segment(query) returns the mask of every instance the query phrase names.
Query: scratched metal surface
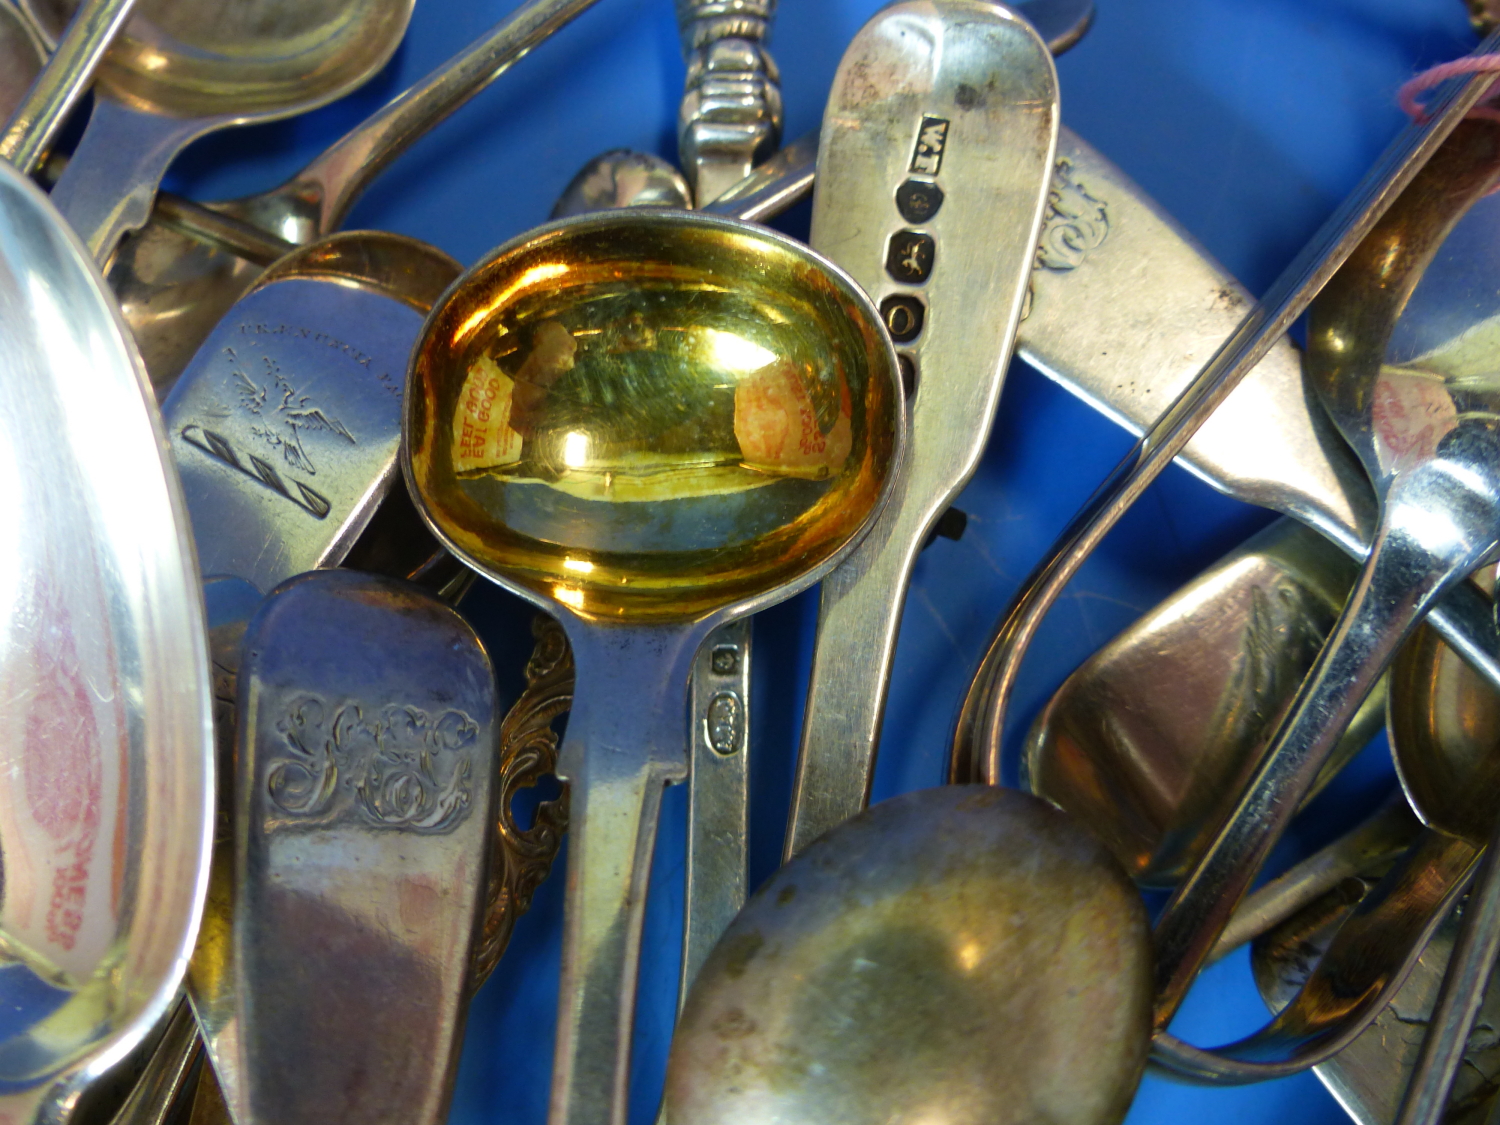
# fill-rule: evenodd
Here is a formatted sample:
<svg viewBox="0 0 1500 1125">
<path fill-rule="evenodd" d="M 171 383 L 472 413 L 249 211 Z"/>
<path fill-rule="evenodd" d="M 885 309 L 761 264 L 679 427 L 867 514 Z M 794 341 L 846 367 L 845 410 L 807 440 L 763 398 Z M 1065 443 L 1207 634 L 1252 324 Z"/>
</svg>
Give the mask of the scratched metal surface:
<svg viewBox="0 0 1500 1125">
<path fill-rule="evenodd" d="M 1064 119 L 1150 192 L 1254 292 L 1264 289 L 1402 124 L 1391 93 L 1415 69 L 1465 53 L 1474 42 L 1458 0 L 1103 0 L 1091 36 L 1059 64 Z M 355 210 L 350 225 L 389 229 L 429 240 L 465 263 L 546 216 L 554 198 L 585 159 L 606 147 L 632 146 L 672 157 L 682 71 L 670 0 L 606 0 L 419 145 L 379 181 Z M 989 453 L 961 503 L 971 518 L 963 542 L 938 541 L 918 566 L 901 638 L 876 788 L 876 798 L 940 781 L 951 716 L 992 620 L 1021 576 L 1128 444 L 1116 430 L 1031 371 L 1020 369 L 1009 379 Z M 1265 522 L 1266 514 L 1221 498 L 1175 470 L 1159 482 L 1088 566 L 1034 648 L 1021 701 L 1028 715 L 1072 668 L 1142 611 Z M 521 925 L 499 970 L 476 1000 L 451 1121 L 540 1125 L 545 1116 L 558 959 L 561 883 L 555 875 Z M 348 126 L 477 35 L 512 7 L 510 0 L 420 0 L 407 42 L 385 73 L 352 98 L 299 120 L 211 137 L 181 159 L 169 182 L 200 198 L 222 198 L 267 187 L 297 167 Z M 764 616 L 756 645 L 753 883 L 766 878 L 779 852 L 815 604 L 810 594 Z M 648 913 L 643 997 L 638 1019 L 632 1122 L 645 1125 L 655 1113 L 674 1003 L 685 801 L 669 792 Z M 815 127 L 841 48 L 881 0 L 783 0 L 772 46 L 782 69 L 789 137 Z M 1198 1119 L 1293 1125 L 1341 1121 L 1343 1113 L 1310 1075 L 1256 1087 L 1206 1091 L 1148 1078 L 1129 1119 L 1132 1125 Z M 1242 956 L 1222 963 L 1199 985 L 1175 1030 L 1205 1045 L 1242 1035 L 1265 1018 Z M 1307 819 L 1280 859 L 1323 840 L 1372 802 L 1390 777 L 1377 745 Z M 464 606 L 486 637 L 508 691 L 516 691 L 530 642 L 525 608 L 483 587 Z M 781 225 L 805 236 L 805 210 Z"/>
</svg>

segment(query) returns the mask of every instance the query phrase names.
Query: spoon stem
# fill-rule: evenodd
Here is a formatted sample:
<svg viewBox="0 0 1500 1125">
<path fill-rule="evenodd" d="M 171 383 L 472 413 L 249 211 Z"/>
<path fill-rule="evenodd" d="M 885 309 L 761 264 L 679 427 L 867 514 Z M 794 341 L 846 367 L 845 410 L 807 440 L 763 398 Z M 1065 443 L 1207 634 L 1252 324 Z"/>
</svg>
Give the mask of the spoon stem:
<svg viewBox="0 0 1500 1125">
<path fill-rule="evenodd" d="M 1164 1031 L 1239 903 L 1358 708 L 1412 630 L 1445 590 L 1475 570 L 1497 541 L 1497 514 L 1489 497 L 1473 487 L 1465 468 L 1440 458 L 1398 475 L 1391 484 L 1370 558 L 1336 626 L 1278 730 L 1259 770 L 1199 863 L 1170 900 L 1156 925 L 1157 971 L 1156 1029 Z M 1430 537 L 1433 518 L 1452 525 L 1443 529 L 1448 540 L 1435 546 Z"/>
<path fill-rule="evenodd" d="M 598 0 L 531 0 L 502 20 L 485 36 L 338 141 L 293 178 L 285 188 L 316 199 L 316 234 L 336 230 L 365 187 L 408 147 L 495 80 L 548 37 L 588 9 Z"/>
<path fill-rule="evenodd" d="M 594 626 L 570 617 L 563 623 L 574 653 L 577 687 L 556 774 L 569 785 L 570 815 L 560 996 L 548 1125 L 626 1125 L 631 1037 L 645 903 L 664 786 L 687 776 L 685 724 L 691 664 L 709 626 Z"/>
<path fill-rule="evenodd" d="M 95 69 L 137 0 L 91 0 L 80 7 L 59 46 L 8 123 L 0 144 L 0 155 L 29 177 L 39 168 L 59 129 L 90 83 Z"/>
<path fill-rule="evenodd" d="M 1396 1125 L 1438 1125 L 1444 1116 L 1452 1084 L 1463 1061 L 1469 1035 L 1486 994 L 1500 948 L 1500 821 L 1487 846 L 1464 912 L 1462 924 L 1420 1052 L 1396 1120 Z"/>
<path fill-rule="evenodd" d="M 89 123 L 73 155 L 50 197 L 84 242 L 97 263 L 105 264 L 124 235 L 149 221 L 157 189 L 170 164 L 184 146 L 221 122 L 211 118 L 174 118 L 136 111 L 109 97 L 97 95 Z"/>
</svg>

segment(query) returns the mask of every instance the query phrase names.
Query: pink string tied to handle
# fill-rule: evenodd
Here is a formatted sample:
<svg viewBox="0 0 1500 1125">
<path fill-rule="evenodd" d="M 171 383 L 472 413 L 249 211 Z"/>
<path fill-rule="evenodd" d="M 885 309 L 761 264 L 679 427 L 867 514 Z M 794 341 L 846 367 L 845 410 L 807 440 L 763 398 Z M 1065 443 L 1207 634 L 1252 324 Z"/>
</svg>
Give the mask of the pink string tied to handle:
<svg viewBox="0 0 1500 1125">
<path fill-rule="evenodd" d="M 1488 54 L 1476 56 L 1469 56 L 1434 66 L 1418 74 L 1403 84 L 1397 92 L 1397 100 L 1401 109 L 1419 124 L 1427 122 L 1428 116 L 1425 105 L 1418 100 L 1420 95 L 1455 76 L 1489 72 L 1500 74 L 1500 55 Z M 1500 108 L 1482 102 L 1469 111 L 1468 117 L 1500 122 Z M 1490 97 L 1500 92 L 1500 80 L 1485 96 Z"/>
</svg>

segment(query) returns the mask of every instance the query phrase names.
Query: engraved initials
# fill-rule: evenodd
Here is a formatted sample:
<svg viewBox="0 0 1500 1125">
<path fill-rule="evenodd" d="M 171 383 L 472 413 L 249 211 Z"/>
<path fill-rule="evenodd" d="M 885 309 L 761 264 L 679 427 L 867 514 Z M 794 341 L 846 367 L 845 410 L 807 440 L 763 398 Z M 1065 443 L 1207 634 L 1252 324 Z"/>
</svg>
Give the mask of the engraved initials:
<svg viewBox="0 0 1500 1125">
<path fill-rule="evenodd" d="M 1048 199 L 1048 207 L 1039 244 L 1036 263 L 1037 267 L 1057 271 L 1068 271 L 1077 268 L 1107 237 L 1110 227 L 1106 204 L 1092 196 L 1072 178 L 1072 165 L 1067 159 L 1059 159 L 1055 167 Z"/>
<path fill-rule="evenodd" d="M 359 703 L 332 704 L 310 693 L 295 699 L 275 727 L 282 740 L 266 772 L 266 793 L 272 805 L 287 815 L 327 825 L 352 821 L 426 835 L 450 833 L 467 817 L 472 801 L 472 779 L 479 727 L 469 715 L 451 709 L 434 718 L 419 708 L 391 704 L 367 720 Z"/>
</svg>

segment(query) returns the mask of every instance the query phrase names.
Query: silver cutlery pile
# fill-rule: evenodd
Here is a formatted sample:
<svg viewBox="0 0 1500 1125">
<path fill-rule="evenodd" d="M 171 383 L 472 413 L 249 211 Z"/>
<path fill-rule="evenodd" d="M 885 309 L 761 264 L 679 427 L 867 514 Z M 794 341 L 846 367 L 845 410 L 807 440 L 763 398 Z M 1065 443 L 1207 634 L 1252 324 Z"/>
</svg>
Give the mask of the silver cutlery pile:
<svg viewBox="0 0 1500 1125">
<path fill-rule="evenodd" d="M 1224 1087 L 1315 1071 L 1361 1124 L 1500 1121 L 1489 980 L 1500 946 L 1500 615 L 1500 198 L 1500 124 L 1483 105 L 1500 64 L 1500 31 L 1483 40 L 1257 302 L 1123 172 L 1063 123 L 1055 58 L 1089 32 L 1093 0 L 893 0 L 844 44 L 818 130 L 786 144 L 772 0 L 675 0 L 684 72 L 675 165 L 646 151 L 583 152 L 546 225 L 487 235 L 496 248 L 469 266 L 406 234 L 340 228 L 383 170 L 597 0 L 531 0 L 268 192 L 206 203 L 160 186 L 183 148 L 212 132 L 311 112 L 364 87 L 400 49 L 416 0 L 0 0 L 5 130 L 0 140 L 0 518 L 0 730 L 0 1125 L 240 1125 L 447 1120 L 471 998 L 505 962 L 510 935 L 559 858 L 563 920 L 550 1080 L 549 1125 L 627 1125 L 642 972 L 678 961 L 643 935 L 667 786 L 688 788 L 678 1013 L 657 1119 L 667 1125 L 1114 1125 L 1129 1111 L 1144 1073 Z M 994 629 L 951 730 L 948 782 L 870 804 L 906 595 L 934 537 L 964 534 L 960 496 L 984 457 L 1015 355 L 1140 438 L 1024 578 Z M 1022 663 L 1047 614 L 1103 538 L 1174 460 L 1220 492 L 1282 516 L 1138 621 L 1070 675 L 1029 726 L 1011 722 Z M 780 870 L 752 886 L 751 836 L 755 615 L 818 587 Z M 1268 879 L 1268 860 L 1294 820 L 1385 727 L 1401 786 L 1352 831 Z M 1248 944 L 1266 1024 L 1233 1043 L 1198 1046 L 1172 1023 L 1205 966 Z M 536 609 L 523 692 L 510 699 L 464 598 L 485 583 Z M 767 226 L 811 199 L 805 240 Z M 513 801 L 550 777 L 562 786 L 522 816 Z"/>
</svg>

